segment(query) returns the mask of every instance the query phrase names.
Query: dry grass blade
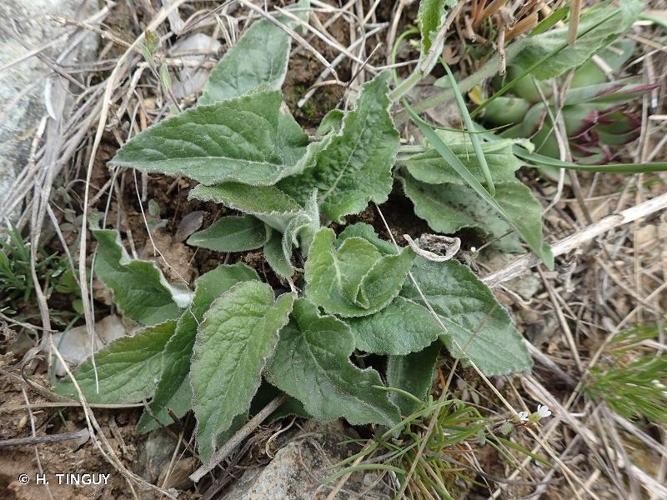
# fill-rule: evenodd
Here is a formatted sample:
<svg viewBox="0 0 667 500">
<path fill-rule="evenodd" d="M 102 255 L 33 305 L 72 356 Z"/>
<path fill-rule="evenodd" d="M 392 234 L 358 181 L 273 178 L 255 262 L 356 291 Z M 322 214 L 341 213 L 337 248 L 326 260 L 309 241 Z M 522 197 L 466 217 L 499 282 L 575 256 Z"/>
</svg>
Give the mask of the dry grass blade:
<svg viewBox="0 0 667 500">
<path fill-rule="evenodd" d="M 193 482 L 198 482 L 228 456 L 244 440 L 267 418 L 281 406 L 286 400 L 286 396 L 278 396 L 268 404 L 254 416 L 219 449 L 214 454 L 209 463 L 202 466 L 189 476 Z"/>
<path fill-rule="evenodd" d="M 652 199 L 625 210 L 618 214 L 608 216 L 603 219 L 552 245 L 554 256 L 564 255 L 590 242 L 599 236 L 618 227 L 657 213 L 667 208 L 667 194 L 663 194 Z M 540 262 L 533 256 L 525 256 L 517 259 L 502 269 L 482 278 L 483 282 L 492 287 L 518 276 Z"/>
<path fill-rule="evenodd" d="M 568 30 L 568 35 L 567 40 L 569 45 L 574 46 L 575 42 L 576 44 L 577 35 L 583 2 L 583 0 L 571 0 L 570 19 Z"/>
<path fill-rule="evenodd" d="M 0 342 L 19 332 L 21 342 L 31 344 L 14 359 L 0 355 L 0 374 L 16 394 L 0 405 L 0 423 L 22 419 L 17 431 L 0 441 L 0 449 L 26 454 L 37 471 L 51 473 L 51 452 L 88 437 L 88 443 L 76 451 L 109 463 L 127 497 L 169 497 L 201 493 L 205 499 L 225 495 L 239 474 L 274 459 L 302 422 L 300 416 L 263 426 L 286 399 L 280 395 L 262 408 L 263 393 L 252 402 L 250 420 L 203 465 L 192 432 L 195 415 L 167 409 L 177 429 L 163 428 L 177 443 L 160 475 L 148 480 L 135 473 L 133 452 L 148 442 L 130 427 L 142 409 L 154 416 L 147 400 L 136 404 L 90 404 L 84 378 L 73 374 L 54 340 L 85 320 L 92 354 L 97 316 L 117 312 L 92 277 L 95 260 L 88 237 L 88 223 L 103 211 L 103 225 L 118 229 L 132 257 L 154 259 L 168 281 L 188 285 L 214 264 L 244 262 L 278 293 L 289 290 L 308 299 L 302 274 L 308 257 L 303 245 L 296 250 L 295 274 L 287 279 L 274 274 L 259 250 L 225 255 L 192 249 L 173 233 L 190 211 L 198 212 L 202 226 L 233 211 L 186 198 L 191 181 L 104 167 L 118 147 L 165 118 L 195 106 L 200 89 L 175 91 L 176 86 L 206 75 L 252 23 L 265 18 L 293 38 L 281 111 L 289 110 L 312 142 L 322 139 L 315 128 L 329 109 L 350 110 L 362 84 L 387 68 L 394 74 L 394 96 L 414 99 L 414 106 L 389 110 L 402 138 L 397 168 L 408 169 L 407 158 L 439 145 L 442 157 L 460 156 L 446 133 L 462 131 L 446 121 L 455 98 L 469 138 L 469 157 L 481 167 L 466 179 L 493 206 L 493 190 L 509 180 L 496 174 L 493 153 L 484 153 L 479 142 L 497 139 L 475 133 L 467 106 L 482 99 L 509 72 L 502 94 L 533 68 L 516 77 L 516 56 L 548 30 L 558 27 L 563 35 L 554 53 L 586 46 L 587 6 L 582 0 L 539 1 L 475 0 L 436 3 L 448 12 L 445 25 L 431 35 L 446 46 L 442 54 L 432 48 L 423 62 L 415 36 L 416 0 L 335 2 L 311 0 L 308 20 L 283 7 L 293 3 L 246 0 L 216 3 L 162 0 L 162 10 L 142 0 L 109 4 L 83 21 L 49 16 L 62 30 L 57 38 L 26 50 L 0 67 L 7 72 L 35 56 L 49 68 L 45 117 L 30 133 L 29 161 L 14 179 L 10 195 L 0 199 L 0 220 L 21 209 L 15 223 L 29 250 L 30 315 L 13 317 L 0 296 Z M 462 230 L 443 256 L 418 239 L 430 230 L 408 214 L 396 185 L 381 209 L 372 205 L 346 222 L 368 223 L 382 239 L 402 235 L 416 253 L 436 261 L 454 257 L 475 272 L 508 310 L 535 365 L 531 374 L 488 377 L 474 363 L 462 365 L 440 349 L 428 399 L 386 386 L 419 406 L 412 415 L 401 406 L 401 422 L 369 439 L 353 439 L 338 469 L 320 484 L 315 494 L 333 498 L 391 491 L 399 498 L 460 498 L 472 494 L 498 498 L 564 496 L 575 498 L 667 498 L 667 442 L 660 410 L 663 399 L 637 396 L 664 390 L 660 369 L 664 371 L 667 220 L 663 88 L 655 85 L 631 111 L 642 118 L 636 142 L 610 148 L 611 165 L 575 164 L 578 151 L 568 135 L 565 96 L 576 70 L 552 80 L 529 106 L 545 105 L 555 133 L 554 159 L 532 151 L 527 143 L 516 140 L 513 152 L 523 164 L 559 170 L 558 184 L 538 170 L 517 170 L 516 176 L 544 201 L 543 229 L 560 264 L 557 270 L 528 272 L 541 262 L 530 254 L 512 260 L 495 252 L 498 241 Z M 662 81 L 666 73 L 662 11 L 643 13 L 630 32 L 591 58 L 593 69 L 607 82 L 631 76 L 648 84 Z M 55 252 L 82 292 L 83 311 L 63 321 L 58 315 L 65 312 L 51 276 L 40 271 L 40 262 Z M 90 63 L 49 55 L 60 43 L 69 54 L 92 32 L 101 42 L 98 60 Z M 79 399 L 61 397 L 50 389 L 47 374 L 62 363 Z M 357 349 L 348 358 L 355 367 L 385 373 L 387 358 Z M 0 113 L 6 119 L 43 82 L 36 82 L 15 94 Z M 631 62 L 616 72 L 611 61 L 625 41 L 637 42 Z M 411 273 L 415 293 L 445 335 L 448 328 Z M 638 324 L 655 326 L 655 335 L 630 343 L 625 335 Z M 179 45 L 192 37 L 206 37 L 216 48 L 185 50 Z M 142 49 L 150 32 L 158 41 L 149 58 Z M 418 114 L 437 105 L 430 118 L 442 126 L 421 122 Z M 356 491 L 357 475 L 372 474 L 372 480 Z M 553 409 L 552 418 L 538 417 L 537 404 Z M 70 115 L 60 108 L 63 95 L 74 101 Z M 448 420 L 449 416 L 470 410 L 472 417 Z M 445 62 L 433 72 L 429 64 L 442 57 Z M 657 381 L 641 388 L 647 373 Z M 131 414 L 130 424 L 120 423 L 119 415 Z M 471 114 L 483 119 L 484 103 Z M 58 492 L 44 489 L 41 494 L 52 499 Z M 183 252 L 171 254 L 169 240 Z M 463 354 L 469 345 L 454 343 Z"/>
<path fill-rule="evenodd" d="M 0 440 L 0 448 L 41 444 L 48 443 L 53 443 L 65 441 L 71 441 L 86 440 L 89 436 L 89 431 L 86 429 L 79 430 L 81 431 L 41 436 L 35 436 L 24 438 L 17 438 Z M 27 404 L 26 408 L 32 408 L 32 405 Z"/>
</svg>

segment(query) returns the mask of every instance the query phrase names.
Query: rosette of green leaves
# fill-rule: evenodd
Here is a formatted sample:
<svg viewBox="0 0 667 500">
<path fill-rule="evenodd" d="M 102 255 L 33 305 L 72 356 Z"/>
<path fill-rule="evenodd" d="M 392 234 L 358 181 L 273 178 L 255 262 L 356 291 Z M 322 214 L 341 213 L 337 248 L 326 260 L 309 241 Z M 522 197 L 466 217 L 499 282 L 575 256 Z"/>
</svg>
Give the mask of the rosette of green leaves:
<svg viewBox="0 0 667 500">
<path fill-rule="evenodd" d="M 410 248 L 398 249 L 380 239 L 369 225 L 353 225 L 337 236 L 327 227 L 316 232 L 307 254 L 304 297 L 289 292 L 276 296 L 270 286 L 261 282 L 254 270 L 242 264 L 222 265 L 197 279 L 189 303 L 181 308 L 175 300 L 162 319 L 155 316 L 154 305 L 146 298 L 159 287 L 170 290 L 167 281 L 151 263 L 126 258 L 114 231 L 97 232 L 99 255 L 106 255 L 104 265 L 95 266 L 96 275 L 108 286 L 119 305 L 134 296 L 133 317 L 153 318 L 132 336 L 118 339 L 73 371 L 78 387 L 90 403 L 133 403 L 151 400 L 138 425 L 143 432 L 171 422 L 192 409 L 197 419 L 197 437 L 200 454 L 206 462 L 226 435 L 246 420 L 262 380 L 266 380 L 299 402 L 306 414 L 323 421 L 341 417 L 354 424 L 372 423 L 393 426 L 398 422 L 401 411 L 409 412 L 410 400 L 390 396 L 377 370 L 354 363 L 355 351 L 388 356 L 388 375 L 391 385 L 424 398 L 433 378 L 438 351 L 436 342 L 444 344 L 452 355 L 490 375 L 530 369 L 531 360 L 505 309 L 467 267 L 455 262 L 430 262 L 415 256 Z M 64 380 L 55 387 L 59 394 L 75 398 L 79 394 L 72 381 Z M 419 365 L 410 365 L 412 359 L 421 360 Z M 124 284 L 135 283 L 131 291 Z"/>
<path fill-rule="evenodd" d="M 638 111 L 638 99 L 656 86 L 642 82 L 638 77 L 622 77 L 622 68 L 631 56 L 635 48 L 635 43 L 629 40 L 620 40 L 607 47 L 601 48 L 597 54 L 597 62 L 589 59 L 576 69 L 559 109 L 553 91 L 563 82 L 559 80 L 538 80 L 533 73 L 523 76 L 525 64 L 529 64 L 526 55 L 508 69 L 508 80 L 514 82 L 508 94 L 496 97 L 485 105 L 483 119 L 486 124 L 493 127 L 506 127 L 501 135 L 508 138 L 522 137 L 532 139 L 537 153 L 555 158 L 561 157 L 553 121 L 561 114 L 573 159 L 578 163 L 589 164 L 600 164 L 609 162 L 613 157 L 613 148 L 628 143 L 639 137 L 641 117 Z M 496 90 L 501 85 L 498 80 Z"/>
</svg>

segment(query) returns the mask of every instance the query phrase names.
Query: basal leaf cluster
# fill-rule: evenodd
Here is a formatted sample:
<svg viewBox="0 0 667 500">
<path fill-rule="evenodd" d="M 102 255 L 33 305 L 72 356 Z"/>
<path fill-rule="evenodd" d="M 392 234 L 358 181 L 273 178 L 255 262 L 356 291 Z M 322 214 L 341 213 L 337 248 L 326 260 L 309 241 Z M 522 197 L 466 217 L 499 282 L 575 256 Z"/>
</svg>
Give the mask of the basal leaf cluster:
<svg viewBox="0 0 667 500">
<path fill-rule="evenodd" d="M 465 134 L 441 134 L 416 119 L 422 143 L 404 148 L 394 121 L 389 74 L 380 72 L 361 87 L 349 109 L 332 109 L 315 132 L 303 130 L 285 105 L 280 91 L 288 68 L 291 40 L 286 32 L 264 19 L 253 23 L 217 65 L 197 105 L 167 118 L 129 140 L 111 161 L 111 165 L 190 179 L 197 183 L 188 196 L 225 205 L 224 215 L 205 229 L 191 235 L 187 243 L 216 252 L 233 253 L 261 249 L 266 262 L 273 269 L 275 289 L 246 264 L 223 264 L 196 279 L 193 291 L 172 286 L 152 262 L 130 259 L 116 230 L 94 229 L 97 244 L 94 269 L 97 278 L 111 291 L 118 311 L 141 327 L 136 334 L 113 343 L 77 369 L 74 375 L 89 402 L 122 403 L 148 402 L 138 427 L 147 432 L 194 411 L 197 443 L 202 461 L 208 461 L 223 440 L 249 417 L 267 394 L 287 394 L 289 411 L 321 420 L 344 418 L 352 424 L 394 425 L 417 407 L 406 391 L 422 401 L 429 392 L 442 346 L 452 356 L 490 376 L 530 370 L 533 362 L 507 311 L 473 272 L 458 260 L 432 261 L 399 242 L 384 240 L 371 224 L 347 224 L 349 217 L 388 200 L 389 195 L 407 197 L 433 232 L 451 235 L 469 227 L 496 248 L 509 252 L 532 251 L 549 264 L 553 259 L 543 237 L 541 204 L 515 174 L 523 164 L 514 153 L 517 140 L 497 140 L 489 133 L 474 151 Z M 421 57 L 426 59 L 441 42 L 437 36 L 453 2 L 431 1 L 420 6 Z M 73 397 L 77 395 L 72 381 L 62 380 L 57 392 Z M 309 3 L 301 1 L 292 8 L 305 20 Z M 545 36 L 530 49 L 538 52 L 550 42 Z M 299 24 L 284 15 L 279 20 L 293 30 Z M 591 43 L 601 43 L 604 34 L 591 30 Z M 609 17 L 609 26 L 618 27 L 625 17 Z M 570 50 L 568 58 L 584 58 Z"/>
</svg>

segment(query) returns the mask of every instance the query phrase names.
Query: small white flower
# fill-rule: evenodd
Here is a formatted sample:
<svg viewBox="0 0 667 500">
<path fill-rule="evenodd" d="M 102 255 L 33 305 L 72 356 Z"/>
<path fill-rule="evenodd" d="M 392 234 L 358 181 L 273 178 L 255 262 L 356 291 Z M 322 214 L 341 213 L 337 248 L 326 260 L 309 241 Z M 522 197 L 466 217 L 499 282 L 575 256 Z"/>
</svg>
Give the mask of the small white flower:
<svg viewBox="0 0 667 500">
<path fill-rule="evenodd" d="M 518 413 L 518 417 L 521 423 L 522 422 L 527 422 L 529 417 L 528 412 L 522 411 Z"/>
<path fill-rule="evenodd" d="M 538 405 L 537 411 L 537 415 L 538 415 L 540 419 L 548 417 L 552 415 L 552 413 L 549 408 L 545 405 Z"/>
</svg>

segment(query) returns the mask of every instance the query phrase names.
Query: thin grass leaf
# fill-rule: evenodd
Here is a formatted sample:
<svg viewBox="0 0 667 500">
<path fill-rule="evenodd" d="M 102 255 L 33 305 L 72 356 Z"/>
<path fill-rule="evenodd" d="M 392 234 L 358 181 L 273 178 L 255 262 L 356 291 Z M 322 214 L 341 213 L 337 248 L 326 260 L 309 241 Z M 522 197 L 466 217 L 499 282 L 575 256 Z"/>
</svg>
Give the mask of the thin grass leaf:
<svg viewBox="0 0 667 500">
<path fill-rule="evenodd" d="M 381 464 L 361 464 L 347 467 L 333 473 L 324 479 L 324 483 L 331 482 L 343 476 L 357 472 L 373 470 L 374 471 L 394 472 L 394 473 L 402 475 L 406 474 L 406 471 L 398 467 L 385 464 Z"/>
<path fill-rule="evenodd" d="M 645 12 L 639 15 L 639 19 L 649 21 L 661 27 L 667 31 L 667 21 L 663 18 L 657 15 L 655 15 L 650 12 Z"/>
<path fill-rule="evenodd" d="M 554 26 L 560 21 L 566 17 L 569 11 L 569 6 L 566 6 L 556 10 L 550 15 L 544 19 L 534 28 L 530 34 L 531 36 L 541 34 L 547 31 Z"/>
<path fill-rule="evenodd" d="M 407 102 L 403 101 L 403 106 L 408 112 L 410 117 L 434 148 L 480 197 L 494 208 L 502 217 L 506 219 L 513 229 L 519 233 L 529 246 L 534 253 L 542 260 L 549 269 L 553 269 L 554 265 L 554 258 L 550 246 L 543 242 L 541 234 L 539 237 L 539 241 L 521 229 L 514 220 L 510 219 L 503 208 L 490 196 L 488 192 L 453 152 L 440 138 L 430 126 L 430 125 L 420 118 L 413 109 Z"/>
<path fill-rule="evenodd" d="M 554 158 L 536 153 L 532 153 L 520 146 L 515 145 L 513 149 L 515 155 L 520 158 L 532 164 L 538 165 L 544 165 L 578 171 L 626 174 L 631 174 L 667 171 L 667 162 L 631 163 L 601 164 L 603 165 L 582 165 L 559 160 Z"/>
<path fill-rule="evenodd" d="M 475 128 L 468 110 L 455 78 L 446 62 L 443 59 L 441 62 L 445 69 L 451 85 L 460 114 L 468 131 L 474 131 Z M 471 133 L 469 137 L 480 166 L 486 181 L 488 191 L 491 196 L 495 196 L 495 188 L 489 168 L 477 134 Z"/>
<path fill-rule="evenodd" d="M 531 458 L 537 462 L 545 466 L 549 466 L 549 461 L 543 457 L 539 455 L 534 453 L 529 449 L 519 444 L 508 439 L 497 436 L 496 438 L 498 442 L 511 449 L 519 452 Z M 501 450 L 493 445 L 493 441 L 487 441 L 499 451 Z"/>
</svg>

